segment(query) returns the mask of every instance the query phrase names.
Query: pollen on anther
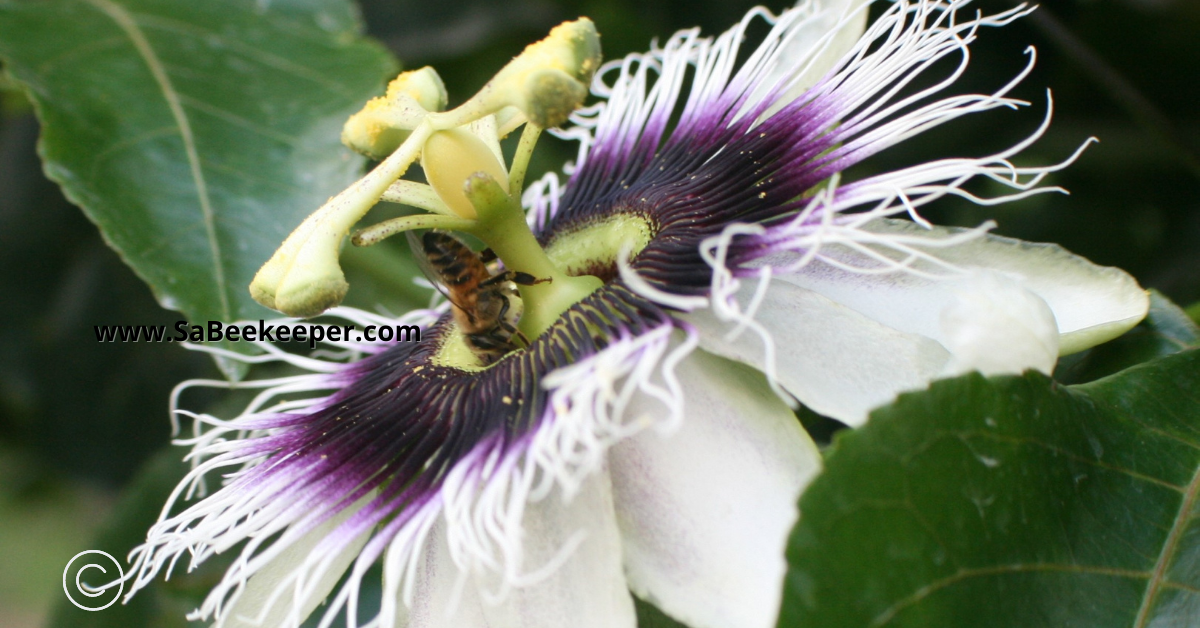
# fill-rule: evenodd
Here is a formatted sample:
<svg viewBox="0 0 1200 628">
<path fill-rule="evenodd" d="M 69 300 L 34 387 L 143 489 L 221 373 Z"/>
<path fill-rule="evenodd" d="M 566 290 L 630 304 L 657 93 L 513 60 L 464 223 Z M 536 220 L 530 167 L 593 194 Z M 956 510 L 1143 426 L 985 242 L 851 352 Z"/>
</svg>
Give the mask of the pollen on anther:
<svg viewBox="0 0 1200 628">
<path fill-rule="evenodd" d="M 510 396 L 506 395 L 501 398 L 502 402 L 506 405 L 511 405 L 513 400 Z"/>
</svg>

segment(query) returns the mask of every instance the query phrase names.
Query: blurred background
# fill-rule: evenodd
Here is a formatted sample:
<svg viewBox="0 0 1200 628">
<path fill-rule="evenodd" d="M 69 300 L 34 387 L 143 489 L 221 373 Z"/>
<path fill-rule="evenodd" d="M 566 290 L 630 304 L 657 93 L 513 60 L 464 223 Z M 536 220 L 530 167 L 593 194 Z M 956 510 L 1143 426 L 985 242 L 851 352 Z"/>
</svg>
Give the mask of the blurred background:
<svg viewBox="0 0 1200 628">
<path fill-rule="evenodd" d="M 103 242 L 94 226 L 43 177 L 35 150 L 38 126 L 22 93 L 6 79 L 0 86 L 0 378 L 0 626 L 21 628 L 44 625 L 54 605 L 62 604 L 61 569 L 103 529 L 132 477 L 168 443 L 167 397 L 173 385 L 188 377 L 219 377 L 210 359 L 168 344 L 99 344 L 91 326 L 101 324 L 172 324 L 181 317 L 158 307 L 148 290 Z M 994 91 L 1024 67 L 1026 45 L 1037 46 L 1039 66 L 1015 94 L 1033 103 L 1021 112 L 993 112 L 959 120 L 883 153 L 851 173 L 856 176 L 940 157 L 982 155 L 1008 147 L 1037 128 L 1047 107 L 1046 87 L 1053 89 L 1054 123 L 1043 139 L 1020 156 L 1018 163 L 1052 163 L 1063 159 L 1090 135 L 1100 139 L 1077 163 L 1050 181 L 1071 190 L 1071 196 L 1045 195 L 990 209 L 950 201 L 924 212 L 935 223 L 973 225 L 994 217 L 998 233 L 1035 241 L 1054 241 L 1101 264 L 1120 266 L 1185 307 L 1200 300 L 1200 56 L 1200 4 L 1194 0 L 1049 0 L 1033 15 L 1006 29 L 983 31 L 958 91 Z M 365 30 L 388 46 L 407 68 L 436 65 L 455 103 L 470 95 L 511 57 L 560 21 L 587 14 L 601 31 L 606 59 L 645 49 L 651 40 L 694 25 L 713 35 L 737 21 L 753 3 L 727 0 L 454 0 L 448 1 L 362 0 Z M 426 298 L 410 286 L 407 264 L 382 273 L 370 257 L 350 259 L 351 304 L 369 309 L 402 310 Z M 554 167 L 575 153 L 573 145 L 540 145 L 535 169 Z M 981 0 L 971 6 L 993 13 L 1014 5 L 1006 0 Z M 201 407 L 218 399 L 197 394 L 189 403 Z M 375 255 L 402 259 L 402 246 Z M 168 460 L 183 456 L 180 449 L 163 455 Z"/>
</svg>

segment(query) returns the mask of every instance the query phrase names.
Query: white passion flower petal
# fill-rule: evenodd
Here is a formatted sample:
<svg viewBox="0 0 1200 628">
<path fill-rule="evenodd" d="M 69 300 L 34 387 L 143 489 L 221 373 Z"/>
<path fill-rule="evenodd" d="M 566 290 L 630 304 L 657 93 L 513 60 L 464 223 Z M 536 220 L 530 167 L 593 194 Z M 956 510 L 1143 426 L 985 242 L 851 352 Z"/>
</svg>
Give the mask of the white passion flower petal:
<svg viewBox="0 0 1200 628">
<path fill-rule="evenodd" d="M 405 628 L 556 628 L 567 626 L 586 628 L 636 628 L 636 617 L 622 570 L 620 540 L 613 512 L 612 496 L 607 475 L 599 472 L 589 477 L 569 499 L 559 489 L 525 508 L 522 564 L 531 571 L 521 574 L 519 587 L 492 575 L 469 575 L 455 563 L 447 539 L 445 520 L 437 521 L 424 542 L 422 555 L 415 568 L 411 600 L 397 599 L 398 616 L 395 626 Z M 385 590 L 398 590 L 403 598 L 403 588 L 385 586 Z"/>
<path fill-rule="evenodd" d="M 743 320 L 758 334 L 740 332 L 717 310 L 700 310 L 684 316 L 700 333 L 701 348 L 754 366 L 774 377 L 785 390 L 813 410 L 856 427 L 864 424 L 871 409 L 892 400 L 900 391 L 921 388 L 944 371 L 951 355 L 941 344 L 927 337 L 892 329 L 822 295 L 776 278 L 762 295 L 751 320 Z M 754 280 L 743 280 L 737 297 L 737 311 L 750 311 L 756 287 Z"/>
<path fill-rule="evenodd" d="M 868 4 L 865 0 L 809 0 L 798 4 L 799 23 L 782 43 L 773 67 L 760 84 L 759 91 L 764 93 L 782 79 L 790 79 L 790 84 L 778 100 L 778 105 L 764 115 L 769 115 L 782 106 L 800 96 L 826 74 L 843 55 L 853 48 L 865 30 Z M 750 101 L 755 101 L 762 93 L 757 93 Z"/>
<path fill-rule="evenodd" d="M 968 230 L 942 227 L 923 227 L 909 221 L 884 219 L 869 222 L 860 229 L 890 242 L 901 242 L 921 256 L 907 260 L 906 272 L 850 272 L 834 264 L 861 266 L 877 262 L 842 245 L 826 245 L 808 265 L 778 276 L 782 279 L 820 293 L 894 329 L 928 336 L 948 345 L 941 324 L 942 313 L 956 298 L 956 282 L 947 280 L 974 270 L 992 270 L 1007 276 L 1045 301 L 1054 315 L 1060 336 L 1059 355 L 1067 355 L 1115 338 L 1136 325 L 1149 310 L 1148 296 L 1132 277 L 1118 268 L 1099 266 L 1054 244 L 1030 243 L 989 234 L 967 237 Z M 762 265 L 787 266 L 786 260 L 774 256 L 761 261 Z M 897 255 L 894 249 L 880 246 L 875 253 L 895 259 Z"/>
<path fill-rule="evenodd" d="M 392 607 L 398 615 L 393 622 L 394 626 L 408 628 L 438 628 L 450 626 L 457 628 L 489 628 L 483 612 L 483 601 L 478 588 L 473 586 L 454 563 L 446 539 L 446 522 L 440 519 L 431 529 L 423 546 L 421 556 L 416 565 L 411 597 L 411 607 L 403 598 L 404 588 L 397 584 L 391 584 L 390 572 L 386 569 L 384 591 L 396 591 L 400 594 Z M 401 556 L 401 561 L 390 560 L 386 562 L 402 562 L 405 557 Z"/>
<path fill-rule="evenodd" d="M 224 611 L 214 628 L 255 628 L 265 626 L 297 626 L 325 600 L 343 574 L 359 554 L 371 536 L 371 530 L 361 533 L 332 556 L 323 557 L 328 566 L 320 570 L 317 583 L 304 583 L 296 580 L 296 574 L 301 572 L 300 567 L 321 554 L 315 551 L 347 520 L 375 497 L 373 492 L 305 534 L 290 545 L 247 580 L 245 587 Z"/>
<path fill-rule="evenodd" d="M 621 564 L 621 541 L 614 513 L 613 496 L 607 474 L 602 471 L 589 476 L 571 496 L 558 488 L 539 501 L 527 505 L 524 515 L 524 555 L 521 563 L 531 570 L 523 578 L 528 581 L 508 590 L 501 604 L 488 604 L 488 591 L 494 588 L 483 582 L 485 597 L 483 611 L 490 628 L 637 628 L 636 616 Z"/>
<path fill-rule="evenodd" d="M 787 405 L 772 393 L 761 372 L 697 349 L 675 371 L 683 394 L 685 418 L 674 431 L 647 430 L 616 445 L 609 454 L 615 506 L 623 540 L 628 582 L 632 591 L 693 628 L 765 628 L 774 626 L 785 567 L 784 550 L 787 536 L 797 517 L 796 502 L 802 490 L 821 467 L 820 454 Z M 644 396 L 636 398 L 628 411 L 654 417 L 668 413 L 665 405 Z"/>
</svg>

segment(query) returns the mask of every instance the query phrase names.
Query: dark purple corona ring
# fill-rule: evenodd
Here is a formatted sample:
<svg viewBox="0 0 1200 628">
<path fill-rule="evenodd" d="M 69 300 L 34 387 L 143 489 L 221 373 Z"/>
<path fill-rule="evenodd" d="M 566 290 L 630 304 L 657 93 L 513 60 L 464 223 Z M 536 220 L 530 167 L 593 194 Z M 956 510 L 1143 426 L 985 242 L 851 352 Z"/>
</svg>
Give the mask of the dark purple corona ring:
<svg viewBox="0 0 1200 628">
<path fill-rule="evenodd" d="M 329 312 L 356 325 L 420 325 L 421 343 L 331 342 L 312 357 L 286 353 L 267 342 L 251 361 L 286 361 L 304 373 L 241 384 L 263 391 L 233 420 L 172 409 L 192 421 L 193 469 L 132 557 L 134 591 L 184 557 L 189 569 L 215 554 L 237 548 L 237 558 L 192 619 L 217 619 L 219 625 L 297 626 L 324 602 L 322 627 L 343 615 L 351 626 L 560 626 L 635 627 L 631 590 L 687 625 L 762 628 L 774 625 L 786 534 L 796 519 L 795 499 L 820 467 L 820 455 L 791 412 L 797 402 L 856 427 L 898 393 L 968 370 L 999 373 L 1052 369 L 1057 356 L 1118 336 L 1145 315 L 1145 295 L 1131 278 L 1058 249 L 990 236 L 990 223 L 969 231 L 933 227 L 919 215 L 920 207 L 949 194 L 988 204 L 1061 189 L 1038 186 L 1045 175 L 1071 163 L 1019 168 L 1008 159 L 1038 138 L 1050 120 L 1006 152 L 980 157 L 943 159 L 845 182 L 844 169 L 919 132 L 973 112 L 1028 105 L 1007 95 L 1033 65 L 991 94 L 945 95 L 967 66 L 967 49 L 983 27 L 1003 26 L 1029 12 L 1024 5 L 996 15 L 957 18 L 962 2 L 903 0 L 887 4 L 876 23 L 865 27 L 866 4 L 853 0 L 809 1 L 776 17 L 759 8 L 717 39 L 684 30 L 651 51 L 600 67 L 591 89 L 601 102 L 576 111 L 568 129 L 553 131 L 582 145 L 565 186 L 552 172 L 524 192 L 530 227 L 549 259 L 568 274 L 599 276 L 604 285 L 570 307 L 543 333 L 488 365 L 470 350 L 446 304 L 393 319 L 342 307 Z M 370 567 L 383 563 L 381 609 L 360 623 L 358 597 Z M 1009 190 L 1006 196 L 978 199 L 962 185 L 980 176 Z M 771 30 L 749 54 L 742 47 L 747 28 L 760 20 Z"/>
</svg>

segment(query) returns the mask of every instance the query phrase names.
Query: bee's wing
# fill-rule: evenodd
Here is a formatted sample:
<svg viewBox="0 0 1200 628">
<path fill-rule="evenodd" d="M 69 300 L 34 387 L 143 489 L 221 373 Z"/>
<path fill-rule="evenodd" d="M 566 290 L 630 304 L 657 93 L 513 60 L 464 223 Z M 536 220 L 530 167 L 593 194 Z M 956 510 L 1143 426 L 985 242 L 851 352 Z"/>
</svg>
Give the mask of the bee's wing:
<svg viewBox="0 0 1200 628">
<path fill-rule="evenodd" d="M 426 253 L 422 242 L 416 231 L 410 230 L 406 232 L 406 238 L 410 247 L 413 257 L 423 274 L 438 292 L 442 294 L 448 301 L 458 307 L 445 288 L 439 272 L 432 266 Z"/>
</svg>

